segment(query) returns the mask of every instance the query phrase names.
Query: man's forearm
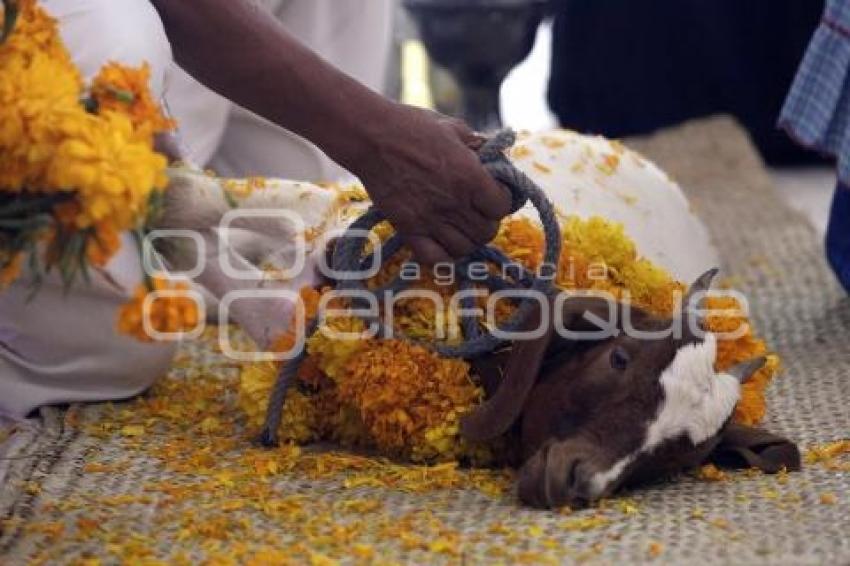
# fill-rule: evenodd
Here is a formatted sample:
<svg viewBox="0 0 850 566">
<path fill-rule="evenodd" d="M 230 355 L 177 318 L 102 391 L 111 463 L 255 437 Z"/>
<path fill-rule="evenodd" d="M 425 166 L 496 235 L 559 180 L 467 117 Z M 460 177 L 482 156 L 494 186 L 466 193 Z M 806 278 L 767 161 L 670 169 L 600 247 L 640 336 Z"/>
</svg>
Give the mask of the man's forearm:
<svg viewBox="0 0 850 566">
<path fill-rule="evenodd" d="M 314 142 L 333 158 L 350 169 L 362 152 L 373 151 L 374 136 L 369 134 L 369 125 L 381 121 L 392 103 L 337 70 L 289 35 L 280 23 L 272 17 L 254 0 L 152 0 L 162 17 L 178 63 L 205 85 L 242 106 Z"/>
<path fill-rule="evenodd" d="M 160 13 L 178 62 L 192 75 L 222 95 L 293 132 L 306 137 L 361 180 L 373 202 L 385 214 L 419 259 L 429 264 L 465 256 L 496 235 L 499 219 L 510 212 L 510 196 L 485 170 L 474 151 L 481 139 L 462 122 L 389 101 L 338 71 L 290 36 L 278 21 L 254 0 L 151 0 Z"/>
</svg>

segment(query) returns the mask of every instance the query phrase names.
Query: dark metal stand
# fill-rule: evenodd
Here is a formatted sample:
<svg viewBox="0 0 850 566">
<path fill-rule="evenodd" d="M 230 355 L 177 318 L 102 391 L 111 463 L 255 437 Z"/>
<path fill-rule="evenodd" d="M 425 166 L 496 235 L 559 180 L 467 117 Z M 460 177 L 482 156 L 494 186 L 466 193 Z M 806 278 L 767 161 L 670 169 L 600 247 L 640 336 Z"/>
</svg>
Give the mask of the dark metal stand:
<svg viewBox="0 0 850 566">
<path fill-rule="evenodd" d="M 499 105 L 500 86 L 511 69 L 527 57 L 533 47 L 537 29 L 543 17 L 548 0 L 404 0 L 404 4 L 416 22 L 423 42 L 432 60 L 449 71 L 455 78 L 462 92 L 462 118 L 479 132 L 491 132 L 502 127 Z"/>
</svg>

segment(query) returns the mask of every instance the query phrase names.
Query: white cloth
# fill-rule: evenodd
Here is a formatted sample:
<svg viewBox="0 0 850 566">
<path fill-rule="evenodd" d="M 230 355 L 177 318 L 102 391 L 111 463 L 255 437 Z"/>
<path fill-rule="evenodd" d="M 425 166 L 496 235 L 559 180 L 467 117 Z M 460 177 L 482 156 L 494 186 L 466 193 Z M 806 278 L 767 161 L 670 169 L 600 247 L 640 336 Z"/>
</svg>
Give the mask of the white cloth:
<svg viewBox="0 0 850 566">
<path fill-rule="evenodd" d="M 351 176 L 311 143 L 227 101 L 203 87 L 176 66 L 169 71 L 166 93 L 168 107 L 179 122 L 182 140 L 188 151 L 190 161 L 201 166 L 208 166 L 224 177 L 266 176 L 317 182 L 337 180 Z M 262 0 L 267 8 L 273 12 L 291 34 L 338 68 L 375 90 L 383 90 L 390 48 L 392 15 L 392 0 Z"/>
<path fill-rule="evenodd" d="M 148 0 L 41 0 L 40 4 L 53 16 L 59 20 L 62 38 L 85 79 L 89 80 L 97 74 L 102 66 L 110 61 L 119 61 L 124 64 L 138 66 L 147 61 L 151 68 L 151 89 L 156 96 L 161 96 L 164 91 L 166 73 L 173 61 L 171 47 L 158 14 Z"/>
<path fill-rule="evenodd" d="M 100 275 L 95 273 L 91 287 L 78 286 L 67 296 L 58 277 L 47 278 L 36 298 L 28 302 L 27 276 L 0 294 L 0 416 L 21 419 L 34 409 L 47 404 L 129 398 L 148 388 L 169 367 L 176 347 L 171 343 L 145 344 L 116 333 L 117 311 L 143 279 L 137 250 L 130 237 L 125 237 L 121 251 Z M 41 0 L 43 6 L 59 21 L 63 39 L 85 78 L 90 80 L 109 60 L 137 66 L 147 61 L 151 68 L 151 87 L 155 97 L 162 98 L 167 90 L 172 111 L 181 122 L 184 135 L 196 161 L 206 162 L 224 138 L 216 163 L 226 171 L 321 180 L 340 176 L 340 170 L 312 145 L 232 105 L 175 70 L 170 46 L 158 14 L 148 0 Z M 332 61 L 376 89 L 382 84 L 389 28 L 389 0 L 265 0 L 292 32 Z M 257 335 L 269 330 L 255 325 Z"/>
<path fill-rule="evenodd" d="M 47 279 L 36 296 L 29 301 L 30 290 L 26 276 L 0 294 L 0 415 L 18 420 L 41 405 L 81 401 L 92 401 L 128 398 L 148 388 L 170 366 L 175 350 L 174 343 L 145 344 L 117 333 L 118 310 L 143 279 L 136 245 L 129 236 L 124 236 L 120 251 L 101 273 L 92 272 L 92 284 L 87 288 L 81 281 L 68 296 L 56 274 Z M 171 50 L 158 15 L 147 0 L 42 0 L 42 5 L 60 21 L 60 30 L 74 60 L 86 78 L 92 78 L 104 63 L 114 60 L 135 66 L 147 61 L 151 66 L 151 85 L 155 94 L 162 95 L 166 72 L 171 63 Z"/>
<path fill-rule="evenodd" d="M 116 327 L 120 306 L 126 302 L 142 279 L 141 267 L 136 246 L 129 235 L 123 238 L 121 250 L 106 267 L 104 273 L 92 272 L 91 286 L 78 282 L 71 294 L 66 294 L 57 275 L 50 276 L 32 300 L 26 276 L 0 294 L 0 415 L 20 419 L 39 406 L 80 401 L 114 400 L 131 397 L 145 390 L 167 370 L 176 351 L 173 343 L 147 344 L 117 333 Z"/>
</svg>

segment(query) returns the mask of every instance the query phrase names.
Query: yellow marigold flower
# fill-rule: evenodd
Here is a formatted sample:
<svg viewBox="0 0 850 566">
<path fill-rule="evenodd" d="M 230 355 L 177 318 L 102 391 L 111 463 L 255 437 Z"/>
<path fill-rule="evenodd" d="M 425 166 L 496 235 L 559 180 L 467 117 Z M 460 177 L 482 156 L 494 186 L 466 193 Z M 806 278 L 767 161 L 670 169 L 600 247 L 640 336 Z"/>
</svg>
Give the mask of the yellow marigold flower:
<svg viewBox="0 0 850 566">
<path fill-rule="evenodd" d="M 153 289 L 149 289 L 146 284 L 139 285 L 133 297 L 129 302 L 122 306 L 119 312 L 118 327 L 119 332 L 134 337 L 143 342 L 152 342 L 153 338 L 146 331 L 144 322 L 147 317 L 150 327 L 154 330 L 161 333 L 174 333 L 190 331 L 199 324 L 197 303 L 191 298 L 183 295 L 175 296 L 158 297 L 148 304 L 147 310 L 145 310 L 146 297 L 150 291 L 170 290 L 183 291 L 188 291 L 188 284 L 181 282 L 172 283 L 163 278 L 157 277 L 152 279 Z"/>
<path fill-rule="evenodd" d="M 0 65 L 0 190 L 20 191 L 24 186 L 44 190 L 44 171 L 54 154 L 56 140 L 47 127 L 65 112 L 85 114 L 78 101 L 81 87 L 79 75 L 73 67 L 50 58 L 43 54 L 35 54 L 29 64 L 22 58 L 15 58 Z"/>
<path fill-rule="evenodd" d="M 125 115 L 129 118 L 139 139 L 150 142 L 155 134 L 175 129 L 175 122 L 164 115 L 160 106 L 154 99 L 149 89 L 150 67 L 148 62 L 137 68 L 128 67 L 115 62 L 111 62 L 104 66 L 92 82 L 91 95 L 97 103 L 98 112 L 110 111 Z"/>
<path fill-rule="evenodd" d="M 239 405 L 246 414 L 251 425 L 258 429 L 262 426 L 269 397 L 279 372 L 279 364 L 268 362 L 258 362 L 244 365 L 240 373 Z M 320 440 L 322 436 L 321 415 L 312 398 L 305 395 L 294 387 L 288 392 L 278 437 L 283 441 L 304 444 Z"/>
<path fill-rule="evenodd" d="M 19 14 L 15 31 L 0 47 L 0 141 L 1 155 L 9 150 L 26 148 L 27 137 L 23 135 L 27 121 L 39 115 L 57 108 L 77 106 L 82 83 L 79 73 L 72 63 L 59 37 L 56 22 L 37 6 L 34 0 L 23 0 L 18 3 Z"/>
<path fill-rule="evenodd" d="M 61 40 L 56 20 L 38 5 L 36 0 L 17 0 L 18 10 L 18 16 L 15 28 L 11 36 L 7 38 L 0 49 L 0 67 L 6 58 L 23 56 L 27 57 L 37 53 L 41 53 L 57 61 L 66 61 L 70 62 L 70 58 Z M 0 5 L 0 15 L 4 8 Z"/>
<path fill-rule="evenodd" d="M 545 244 L 542 230 L 530 220 L 526 218 L 510 218 L 502 222 L 493 244 L 507 254 L 511 259 L 520 263 L 531 270 L 537 268 L 543 260 L 543 248 Z"/>
<path fill-rule="evenodd" d="M 684 285 L 673 280 L 667 272 L 645 259 L 640 259 L 623 267 L 622 271 L 618 274 L 624 286 L 630 292 L 632 303 L 658 315 L 669 316 L 676 306 L 675 297 L 677 293 L 681 294 L 684 290 Z"/>
<path fill-rule="evenodd" d="M 621 271 L 625 266 L 637 260 L 637 251 L 634 242 L 625 235 L 623 225 L 618 223 L 609 221 L 599 217 L 592 217 L 586 220 L 571 215 L 563 225 L 562 230 L 564 235 L 565 251 L 577 254 L 591 262 L 600 262 L 617 271 Z"/>
<path fill-rule="evenodd" d="M 48 187 L 67 187 L 77 192 L 82 211 L 77 223 L 81 229 L 108 218 L 120 229 L 133 228 L 145 211 L 151 190 L 165 189 L 167 182 L 165 171 L 167 162 L 165 157 L 153 151 L 149 144 L 134 140 L 132 126 L 126 117 L 111 112 L 100 116 L 68 113 L 58 117 L 53 126 L 58 141 L 54 156 L 47 169 L 45 181 Z"/>
<path fill-rule="evenodd" d="M 469 446 L 458 434 L 461 416 L 482 401 L 482 393 L 471 378 L 469 365 L 462 361 L 444 359 L 423 348 L 403 341 L 370 339 L 338 339 L 331 331 L 359 334 L 365 329 L 363 321 L 344 315 L 326 321 L 324 332 L 318 332 L 307 341 L 308 361 L 300 368 L 299 381 L 315 394 L 306 395 L 295 389 L 288 400 L 280 437 L 300 442 L 307 438 L 336 441 L 344 446 L 372 445 L 383 452 L 422 462 L 458 461 L 492 462 L 499 446 Z M 686 286 L 638 254 L 634 243 L 619 224 L 599 218 L 583 219 L 566 217 L 563 232 L 563 251 L 555 284 L 564 289 L 592 289 L 608 291 L 618 298 L 629 297 L 634 303 L 658 315 L 669 315 L 675 306 L 676 297 Z M 510 257 L 534 270 L 542 262 L 544 241 L 541 227 L 526 218 L 504 220 L 494 244 Z M 733 330 L 742 324 L 747 325 L 745 335 L 735 340 L 721 341 L 718 347 L 718 371 L 768 351 L 763 341 L 754 337 L 745 317 L 709 316 L 707 328 L 716 332 Z M 280 365 L 271 364 L 244 369 L 239 401 L 252 422 L 258 425 L 264 416 L 267 399 Z M 408 335 L 434 339 L 438 311 L 432 302 L 420 298 L 398 301 L 394 306 L 394 324 Z M 767 363 L 745 387 L 734 418 L 740 422 L 755 423 L 764 416 L 764 386 L 778 371 L 779 359 L 771 355 Z M 405 251 L 386 263 L 369 284 L 373 288 L 390 282 L 408 256 Z M 448 297 L 455 289 L 455 285 L 439 285 L 427 269 L 412 286 Z M 734 308 L 738 304 L 727 298 L 710 298 L 709 309 Z M 285 334 L 276 346 L 288 350 L 295 338 Z M 379 235 L 383 240 L 391 234 L 391 226 L 380 226 Z M 503 318 L 513 310 L 507 303 L 499 312 Z M 312 290 L 309 295 L 314 308 L 320 294 Z M 590 267 L 601 266 L 595 273 Z"/>
<path fill-rule="evenodd" d="M 16 27 L 10 38 L 0 47 L 0 190 L 60 191 L 77 193 L 81 211 L 76 223 L 80 229 L 108 219 L 118 231 L 134 227 L 144 215 L 150 191 L 166 187 L 165 158 L 153 152 L 150 139 L 137 139 L 131 119 L 104 108 L 99 115 L 88 114 L 80 102 L 82 80 L 60 38 L 56 22 L 37 6 L 34 0 L 19 1 L 20 13 Z M 131 115 L 136 118 L 147 112 L 152 121 L 156 116 L 155 108 L 142 107 L 153 102 L 144 83 L 147 79 L 145 68 L 118 78 L 120 67 L 111 66 L 102 74 L 96 90 L 103 91 L 110 79 L 131 90 L 141 106 Z"/>
<path fill-rule="evenodd" d="M 317 331 L 307 342 L 307 349 L 310 356 L 317 360 L 318 366 L 327 376 L 336 381 L 343 377 L 345 367 L 353 355 L 359 353 L 367 346 L 365 340 L 341 339 L 334 339 L 334 333 L 344 333 L 352 335 L 364 333 L 365 328 L 364 323 L 359 319 L 351 317 L 337 317 L 327 321 L 325 326 Z"/>
</svg>

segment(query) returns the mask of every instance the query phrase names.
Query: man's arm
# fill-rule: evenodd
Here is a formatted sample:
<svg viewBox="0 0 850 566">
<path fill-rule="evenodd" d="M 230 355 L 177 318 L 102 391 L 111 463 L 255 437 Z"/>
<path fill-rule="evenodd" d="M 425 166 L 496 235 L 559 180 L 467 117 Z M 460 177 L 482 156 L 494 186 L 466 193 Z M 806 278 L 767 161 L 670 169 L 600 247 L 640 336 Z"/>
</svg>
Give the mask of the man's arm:
<svg viewBox="0 0 850 566">
<path fill-rule="evenodd" d="M 377 94 L 336 69 L 289 35 L 279 22 L 254 0 L 152 0 L 163 20 L 179 64 L 207 86 L 244 107 L 312 141 L 335 160 L 360 178 L 373 200 L 389 218 L 423 262 L 434 262 L 465 255 L 494 236 L 500 219 L 510 210 L 510 196 L 482 169 L 472 148 L 481 140 L 463 124 L 434 113 L 400 105 Z"/>
</svg>

